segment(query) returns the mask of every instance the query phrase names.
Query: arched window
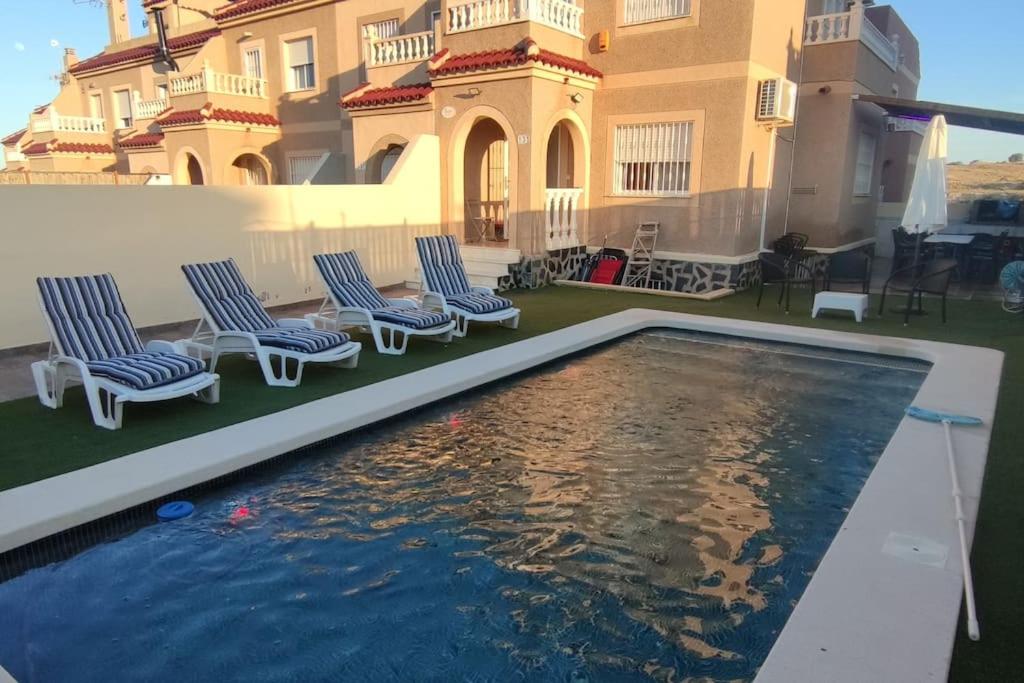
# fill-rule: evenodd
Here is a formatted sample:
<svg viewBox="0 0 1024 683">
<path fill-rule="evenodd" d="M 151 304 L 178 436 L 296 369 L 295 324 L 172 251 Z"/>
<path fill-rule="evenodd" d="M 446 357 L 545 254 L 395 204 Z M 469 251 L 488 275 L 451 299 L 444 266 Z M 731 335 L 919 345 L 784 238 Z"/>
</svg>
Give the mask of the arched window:
<svg viewBox="0 0 1024 683">
<path fill-rule="evenodd" d="M 193 154 L 186 154 L 187 162 L 186 169 L 188 184 L 193 185 L 205 185 L 202 168 L 198 159 Z"/>
<path fill-rule="evenodd" d="M 385 151 L 381 160 L 381 166 L 380 175 L 381 183 L 385 181 L 397 162 L 404 150 L 404 146 L 397 145 L 393 145 Z"/>
</svg>

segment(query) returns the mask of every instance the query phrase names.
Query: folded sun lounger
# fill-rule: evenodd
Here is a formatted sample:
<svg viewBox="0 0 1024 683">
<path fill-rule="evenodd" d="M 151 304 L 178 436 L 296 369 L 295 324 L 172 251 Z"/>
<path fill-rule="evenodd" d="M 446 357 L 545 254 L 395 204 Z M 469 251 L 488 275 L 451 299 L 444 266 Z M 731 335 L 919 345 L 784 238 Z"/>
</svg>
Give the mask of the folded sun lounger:
<svg viewBox="0 0 1024 683">
<path fill-rule="evenodd" d="M 356 327 L 369 332 L 373 337 L 378 353 L 401 356 L 405 351 L 410 337 L 417 336 L 446 343 L 450 341 L 456 324 L 447 313 L 424 309 L 408 299 L 388 299 L 381 295 L 370 281 L 354 251 L 314 255 L 314 261 L 327 290 L 327 295 L 318 313 L 306 315 L 306 319 L 316 326 L 334 330 Z"/>
<path fill-rule="evenodd" d="M 314 362 L 336 364 L 343 367 L 356 367 L 361 345 L 342 332 L 314 329 L 312 323 L 304 319 L 272 319 L 243 277 L 233 259 L 225 261 L 186 265 L 182 268 L 203 314 L 192 338 L 185 342 L 189 350 L 211 358 L 211 371 L 215 369 L 219 357 L 227 353 L 253 354 L 258 362 L 269 386 L 299 386 L 305 362 Z M 289 371 L 289 361 L 294 361 L 295 371 Z"/>
<path fill-rule="evenodd" d="M 514 329 L 518 327 L 520 312 L 510 300 L 497 296 L 490 288 L 470 286 L 454 235 L 416 237 L 416 246 L 421 269 L 422 300 L 424 308 L 434 308 L 454 315 L 457 325 L 454 333 L 459 336 L 466 336 L 470 321 L 495 322 Z"/>
<path fill-rule="evenodd" d="M 144 346 L 127 313 L 113 277 L 109 274 L 90 276 L 68 277 L 42 277 L 37 279 L 41 307 L 52 338 L 48 360 L 33 363 L 31 367 L 40 403 L 51 408 L 61 407 L 66 386 L 71 382 L 82 383 L 95 425 L 109 429 L 120 429 L 122 422 L 123 404 L 127 402 L 147 402 L 190 396 L 207 403 L 217 403 L 219 399 L 219 377 L 206 370 L 203 361 L 183 354 L 180 346 L 168 341 L 151 341 Z"/>
</svg>

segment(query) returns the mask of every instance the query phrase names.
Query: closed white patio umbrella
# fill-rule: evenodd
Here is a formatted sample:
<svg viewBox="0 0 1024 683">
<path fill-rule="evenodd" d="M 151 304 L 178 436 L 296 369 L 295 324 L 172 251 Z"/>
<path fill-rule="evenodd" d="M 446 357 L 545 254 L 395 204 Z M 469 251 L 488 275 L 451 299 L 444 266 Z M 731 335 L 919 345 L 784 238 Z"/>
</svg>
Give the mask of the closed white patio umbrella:
<svg viewBox="0 0 1024 683">
<path fill-rule="evenodd" d="M 946 166 L 948 155 L 948 139 L 947 124 L 944 116 L 933 117 L 927 128 L 917 162 L 913 181 L 902 223 L 903 228 L 909 233 L 919 235 L 915 247 L 914 266 L 918 263 L 922 233 L 943 230 L 949 221 L 947 215 Z"/>
</svg>

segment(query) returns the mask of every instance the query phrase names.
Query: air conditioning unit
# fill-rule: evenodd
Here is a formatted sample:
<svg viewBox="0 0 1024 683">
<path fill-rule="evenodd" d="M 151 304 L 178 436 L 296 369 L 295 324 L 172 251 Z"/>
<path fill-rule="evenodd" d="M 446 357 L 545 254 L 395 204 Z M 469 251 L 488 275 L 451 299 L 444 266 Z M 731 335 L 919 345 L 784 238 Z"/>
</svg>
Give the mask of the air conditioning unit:
<svg viewBox="0 0 1024 683">
<path fill-rule="evenodd" d="M 758 121 L 772 122 L 778 124 L 793 124 L 796 112 L 797 90 L 797 85 L 789 80 L 779 78 L 760 81 L 756 117 Z"/>
</svg>

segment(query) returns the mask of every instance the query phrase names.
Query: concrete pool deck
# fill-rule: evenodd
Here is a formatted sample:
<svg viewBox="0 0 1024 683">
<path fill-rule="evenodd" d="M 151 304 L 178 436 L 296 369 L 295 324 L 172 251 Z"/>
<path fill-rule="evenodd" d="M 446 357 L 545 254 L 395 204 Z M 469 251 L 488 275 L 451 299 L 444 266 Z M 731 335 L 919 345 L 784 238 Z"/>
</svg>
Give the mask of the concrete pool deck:
<svg viewBox="0 0 1024 683">
<path fill-rule="evenodd" d="M 648 327 L 666 327 L 920 359 L 934 363 L 915 401 L 925 407 L 980 416 L 986 425 L 954 432 L 966 511 L 973 531 L 1002 365 L 1002 353 L 990 349 L 641 309 L 632 309 L 456 360 L 245 422 L 0 493 L 0 553 L 316 442 Z M 878 462 L 762 668 L 758 681 L 816 680 L 932 680 L 946 678 L 959 612 L 961 581 L 958 544 L 941 426 L 904 419 Z"/>
</svg>

